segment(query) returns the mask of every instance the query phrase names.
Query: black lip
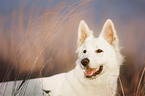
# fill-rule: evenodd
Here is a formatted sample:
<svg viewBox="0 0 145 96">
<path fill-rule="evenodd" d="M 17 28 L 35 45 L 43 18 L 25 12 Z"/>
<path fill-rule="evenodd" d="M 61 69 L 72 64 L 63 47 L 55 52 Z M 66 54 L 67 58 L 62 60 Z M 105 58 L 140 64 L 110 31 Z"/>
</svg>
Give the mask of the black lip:
<svg viewBox="0 0 145 96">
<path fill-rule="evenodd" d="M 100 74 L 102 72 L 103 68 L 102 64 L 99 68 L 99 70 L 94 74 L 96 75 Z"/>
</svg>

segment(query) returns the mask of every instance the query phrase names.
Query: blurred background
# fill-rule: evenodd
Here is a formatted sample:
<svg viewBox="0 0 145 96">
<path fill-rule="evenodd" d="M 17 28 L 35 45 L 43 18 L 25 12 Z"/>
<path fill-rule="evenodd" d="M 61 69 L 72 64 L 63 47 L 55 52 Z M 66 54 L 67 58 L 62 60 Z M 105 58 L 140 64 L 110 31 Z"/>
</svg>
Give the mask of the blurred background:
<svg viewBox="0 0 145 96">
<path fill-rule="evenodd" d="M 76 47 L 78 25 L 80 20 L 84 19 L 92 30 L 93 30 L 95 35 L 98 36 L 100 32 L 105 21 L 109 18 L 113 21 L 119 37 L 122 54 L 125 56 L 125 62 L 121 67 L 121 71 L 118 88 L 118 96 L 122 96 L 124 94 L 127 96 L 141 96 L 145 95 L 145 79 L 144 75 L 145 67 L 145 7 L 145 0 L 42 0 L 0 0 L 0 81 L 3 82 L 13 80 L 18 80 L 49 76 L 59 73 L 63 72 L 67 72 L 75 67 L 75 62 L 77 58 L 77 54 L 75 53 Z"/>
</svg>

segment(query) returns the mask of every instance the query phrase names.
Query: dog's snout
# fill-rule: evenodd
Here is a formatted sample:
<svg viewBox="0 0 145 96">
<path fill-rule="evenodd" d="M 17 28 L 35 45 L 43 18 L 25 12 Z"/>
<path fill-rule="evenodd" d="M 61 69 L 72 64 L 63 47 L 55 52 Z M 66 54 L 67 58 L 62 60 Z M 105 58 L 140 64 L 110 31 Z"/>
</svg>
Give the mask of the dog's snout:
<svg viewBox="0 0 145 96">
<path fill-rule="evenodd" d="M 85 66 L 87 66 L 88 65 L 90 60 L 88 58 L 84 58 L 83 60 L 82 58 L 81 64 Z"/>
</svg>

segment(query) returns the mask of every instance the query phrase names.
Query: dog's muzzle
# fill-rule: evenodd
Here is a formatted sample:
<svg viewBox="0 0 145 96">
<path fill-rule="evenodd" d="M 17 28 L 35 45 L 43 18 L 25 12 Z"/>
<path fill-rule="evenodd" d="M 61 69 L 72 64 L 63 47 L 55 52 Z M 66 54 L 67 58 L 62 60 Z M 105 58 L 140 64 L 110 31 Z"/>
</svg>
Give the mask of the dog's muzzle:
<svg viewBox="0 0 145 96">
<path fill-rule="evenodd" d="M 88 78 L 92 78 L 92 77 L 97 75 L 101 73 L 103 69 L 103 65 L 98 66 L 100 67 L 94 68 L 90 68 L 89 65 L 90 60 L 87 58 L 85 58 L 81 60 L 81 64 L 84 66 L 85 70 L 85 76 Z"/>
</svg>

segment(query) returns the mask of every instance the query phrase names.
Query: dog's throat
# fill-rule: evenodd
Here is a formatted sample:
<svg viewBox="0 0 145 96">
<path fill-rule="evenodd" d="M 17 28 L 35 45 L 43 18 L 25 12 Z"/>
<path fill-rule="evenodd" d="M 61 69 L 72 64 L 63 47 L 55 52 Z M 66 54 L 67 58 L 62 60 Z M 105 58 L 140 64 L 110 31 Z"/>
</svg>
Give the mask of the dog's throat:
<svg viewBox="0 0 145 96">
<path fill-rule="evenodd" d="M 101 73 L 103 69 L 103 66 L 99 66 L 98 68 L 87 68 L 86 66 L 85 74 L 87 78 L 92 78 L 90 77 L 95 76 Z"/>
</svg>

